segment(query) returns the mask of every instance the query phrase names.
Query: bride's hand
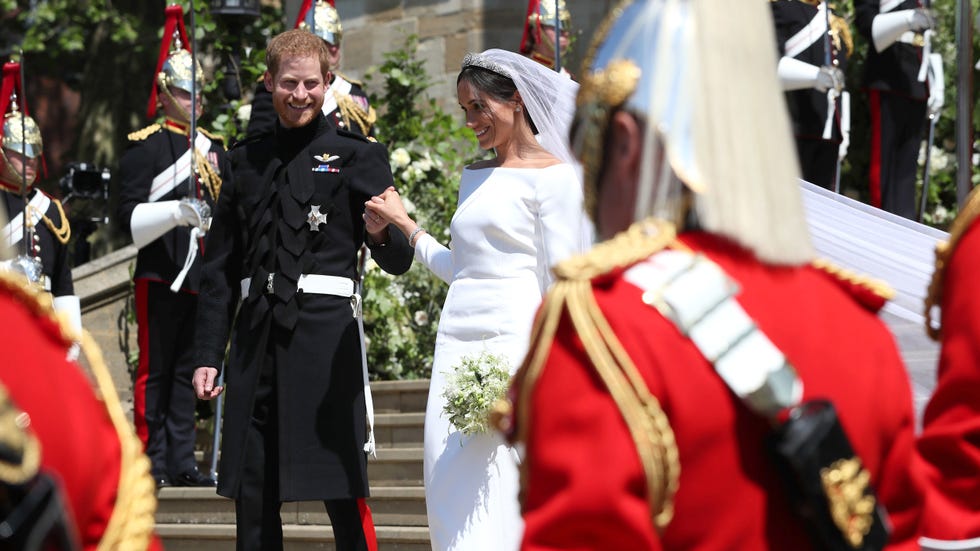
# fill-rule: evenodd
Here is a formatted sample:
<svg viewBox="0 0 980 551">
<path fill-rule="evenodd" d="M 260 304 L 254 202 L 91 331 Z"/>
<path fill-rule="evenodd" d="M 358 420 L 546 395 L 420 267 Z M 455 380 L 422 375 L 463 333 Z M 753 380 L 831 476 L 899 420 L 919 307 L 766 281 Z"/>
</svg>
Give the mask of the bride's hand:
<svg viewBox="0 0 980 551">
<path fill-rule="evenodd" d="M 376 215 L 398 227 L 407 236 L 415 227 L 415 223 L 408 215 L 400 196 L 394 187 L 388 187 L 383 193 L 377 196 L 373 196 L 369 201 L 365 202 L 365 215 Z"/>
</svg>

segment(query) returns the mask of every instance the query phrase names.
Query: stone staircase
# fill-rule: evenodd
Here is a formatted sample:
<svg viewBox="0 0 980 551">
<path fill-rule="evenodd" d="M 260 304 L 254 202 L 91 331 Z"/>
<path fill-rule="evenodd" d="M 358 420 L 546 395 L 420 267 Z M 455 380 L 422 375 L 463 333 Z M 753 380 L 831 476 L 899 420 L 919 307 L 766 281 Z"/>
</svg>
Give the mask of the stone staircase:
<svg viewBox="0 0 980 551">
<path fill-rule="evenodd" d="M 371 496 L 368 500 L 375 523 L 380 551 L 426 551 L 430 549 L 422 476 L 422 446 L 424 413 L 428 389 L 428 380 L 372 383 L 372 389 L 376 412 L 375 431 L 378 448 L 377 457 L 369 460 L 368 472 L 371 485 Z M 210 488 L 174 488 L 162 488 L 158 496 L 157 531 L 168 551 L 230 551 L 235 549 L 235 517 L 234 502 L 219 496 Z M 285 548 L 290 551 L 334 550 L 332 529 L 321 502 L 284 503 L 281 511 Z"/>
</svg>

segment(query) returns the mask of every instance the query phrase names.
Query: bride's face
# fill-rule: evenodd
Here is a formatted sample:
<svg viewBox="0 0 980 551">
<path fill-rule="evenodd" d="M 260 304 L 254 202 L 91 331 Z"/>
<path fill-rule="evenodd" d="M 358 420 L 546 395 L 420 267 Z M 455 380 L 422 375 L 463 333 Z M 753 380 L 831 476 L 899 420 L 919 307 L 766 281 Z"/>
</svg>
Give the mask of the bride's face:
<svg viewBox="0 0 980 551">
<path fill-rule="evenodd" d="M 498 101 L 488 94 L 483 93 L 466 80 L 461 80 L 457 86 L 457 95 L 459 103 L 465 115 L 466 126 L 474 131 L 480 147 L 485 150 L 502 147 L 510 142 L 516 134 L 515 127 L 519 118 L 523 116 L 517 109 L 521 105 L 516 101 Z"/>
</svg>

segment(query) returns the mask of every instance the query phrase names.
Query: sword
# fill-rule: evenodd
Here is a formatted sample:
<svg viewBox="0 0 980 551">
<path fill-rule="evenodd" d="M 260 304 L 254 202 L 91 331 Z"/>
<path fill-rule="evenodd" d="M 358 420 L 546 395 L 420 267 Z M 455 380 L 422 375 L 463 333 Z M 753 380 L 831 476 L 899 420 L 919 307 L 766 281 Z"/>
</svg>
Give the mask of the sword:
<svg viewBox="0 0 980 551">
<path fill-rule="evenodd" d="M 352 305 L 357 322 L 360 339 L 362 375 L 364 388 L 363 387 L 366 413 L 366 421 L 368 433 L 364 447 L 364 452 L 373 457 L 377 457 L 374 430 L 374 415 L 373 398 L 370 387 L 367 358 L 365 333 L 363 323 L 363 299 L 361 295 L 367 261 L 371 251 L 363 244 L 359 250 L 357 263 L 358 277 L 355 287 L 355 294 L 352 298 Z"/>
<path fill-rule="evenodd" d="M 934 139 L 934 134 L 936 125 L 938 118 L 938 114 L 929 114 L 929 127 L 926 145 L 925 161 L 923 169 L 923 174 L 922 178 L 923 182 L 917 221 L 921 222 L 923 218 L 927 204 L 930 175 L 930 170 L 931 150 Z"/>
<path fill-rule="evenodd" d="M 559 0 L 555 0 L 555 14 L 554 19 L 555 37 L 554 41 L 555 51 L 555 72 L 561 72 L 561 59 L 560 42 L 561 28 L 560 5 Z"/>
</svg>

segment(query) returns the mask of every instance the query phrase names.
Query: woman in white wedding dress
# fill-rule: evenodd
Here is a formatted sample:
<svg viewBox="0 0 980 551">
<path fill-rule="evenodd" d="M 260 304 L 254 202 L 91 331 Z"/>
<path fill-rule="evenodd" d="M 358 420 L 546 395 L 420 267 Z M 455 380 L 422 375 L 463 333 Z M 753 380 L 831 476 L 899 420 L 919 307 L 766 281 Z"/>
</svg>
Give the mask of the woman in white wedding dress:
<svg viewBox="0 0 980 551">
<path fill-rule="evenodd" d="M 512 375 L 526 353 L 533 317 L 551 278 L 549 267 L 566 257 L 587 250 L 590 227 L 583 213 L 580 174 L 565 143 L 578 84 L 520 55 L 500 50 L 490 50 L 466 56 L 457 83 L 458 100 L 466 116 L 466 125 L 474 131 L 482 149 L 496 151 L 496 158 L 471 165 L 462 172 L 457 209 L 450 224 L 451 248 L 441 244 L 408 216 L 394 188 L 367 202 L 365 215 L 385 218 L 408 236 L 419 260 L 450 285 L 439 323 L 424 429 L 424 480 L 432 548 L 438 550 L 517 550 L 523 529 L 518 502 L 518 455 L 495 433 L 465 436 L 452 426 L 443 411 L 446 379 L 463 356 L 475 357 L 484 351 L 507 358 Z"/>
</svg>

